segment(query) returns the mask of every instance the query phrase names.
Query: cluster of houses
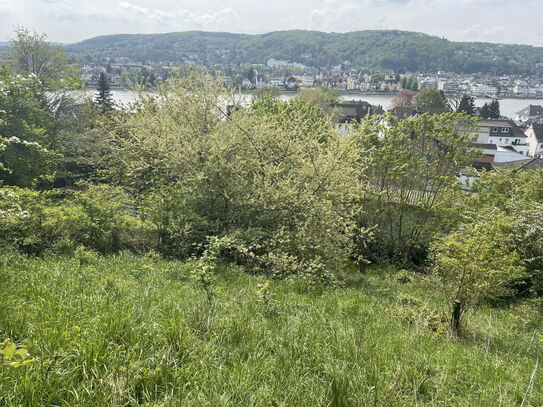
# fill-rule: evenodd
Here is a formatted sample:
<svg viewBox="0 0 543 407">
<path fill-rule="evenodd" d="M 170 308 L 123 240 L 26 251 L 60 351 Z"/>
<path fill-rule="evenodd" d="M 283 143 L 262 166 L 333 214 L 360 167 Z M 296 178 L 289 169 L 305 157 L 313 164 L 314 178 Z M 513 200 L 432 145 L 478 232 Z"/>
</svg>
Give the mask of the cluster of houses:
<svg viewBox="0 0 543 407">
<path fill-rule="evenodd" d="M 496 119 L 481 120 L 473 132 L 476 139 L 474 146 L 482 152 L 482 156 L 472 164 L 474 168 L 479 170 L 483 169 L 488 170 L 503 168 L 516 168 L 520 169 L 543 168 L 543 106 L 537 105 L 530 105 L 517 113 L 514 119 L 504 117 Z M 380 106 L 375 106 L 363 101 L 353 101 L 332 105 L 338 112 L 337 129 L 340 134 L 345 134 L 351 130 L 354 122 L 359 122 L 368 115 L 376 115 L 384 118 L 385 110 Z M 396 107 L 387 112 L 401 120 L 410 119 L 426 113 L 432 115 L 446 113 L 448 109 L 442 108 L 428 108 L 420 109 L 412 107 Z"/>
<path fill-rule="evenodd" d="M 409 79 L 416 85 L 408 87 L 413 90 L 420 90 L 426 88 L 435 88 L 447 94 L 467 94 L 481 98 L 521 97 L 526 98 L 543 98 L 543 83 L 542 78 L 510 75 L 495 76 L 491 75 L 464 75 L 440 72 L 436 74 L 385 71 L 378 73 L 357 69 L 347 60 L 336 66 L 325 68 L 308 67 L 298 62 L 274 59 L 270 59 L 264 64 L 248 64 L 237 66 L 214 66 L 202 67 L 219 76 L 224 76 L 226 85 L 233 88 L 256 89 L 268 86 L 273 86 L 285 91 L 295 91 L 302 87 L 324 86 L 342 91 L 363 92 L 394 92 L 405 88 L 405 79 Z M 106 70 L 113 86 L 126 86 L 128 79 L 151 75 L 158 82 L 166 80 L 170 71 L 179 67 L 168 63 L 147 61 L 143 63 L 133 61 L 128 58 L 118 58 L 114 60 L 107 59 L 101 63 L 88 63 L 81 68 L 81 76 L 88 85 L 95 85 L 101 71 Z M 193 55 L 181 65 L 197 65 L 202 63 Z M 249 71 L 246 66 L 252 67 Z"/>
<path fill-rule="evenodd" d="M 535 77 L 503 76 L 497 76 L 477 77 L 466 75 L 443 74 L 434 76 L 419 75 L 420 88 L 428 87 L 437 89 L 449 94 L 468 94 L 474 97 L 483 98 L 503 98 L 507 97 L 530 98 L 539 98 L 543 97 L 543 83 L 540 78 Z"/>
</svg>

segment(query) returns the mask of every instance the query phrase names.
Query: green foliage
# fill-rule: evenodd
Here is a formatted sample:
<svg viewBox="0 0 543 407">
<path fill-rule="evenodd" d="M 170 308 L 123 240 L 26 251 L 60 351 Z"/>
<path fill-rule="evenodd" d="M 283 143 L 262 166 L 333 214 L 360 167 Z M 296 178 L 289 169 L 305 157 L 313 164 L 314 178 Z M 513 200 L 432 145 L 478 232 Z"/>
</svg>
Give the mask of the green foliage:
<svg viewBox="0 0 543 407">
<path fill-rule="evenodd" d="M 43 193 L 15 188 L 0 188 L 0 227 L 3 231 L 1 243 L 14 245 L 24 252 L 38 254 L 48 250 L 71 252 L 81 245 L 105 253 L 113 253 L 125 249 L 144 251 L 153 247 L 152 230 L 136 216 L 131 197 L 119 189 L 105 186 L 93 186 L 82 192 L 72 193 L 65 197 L 56 196 L 55 192 Z"/>
<path fill-rule="evenodd" d="M 256 89 L 251 92 L 252 95 L 254 100 L 265 99 L 276 99 L 280 96 L 281 92 L 279 88 L 275 86 L 266 86 L 259 89 Z"/>
<path fill-rule="evenodd" d="M 446 101 L 443 96 L 438 90 L 431 88 L 422 89 L 418 94 L 414 96 L 413 101 L 414 106 L 418 108 L 445 108 L 447 105 Z"/>
<path fill-rule="evenodd" d="M 403 76 L 400 82 L 401 88 L 407 90 L 418 91 L 419 85 L 417 79 L 413 77 L 409 77 Z"/>
<path fill-rule="evenodd" d="M 436 272 L 441 278 L 447 297 L 458 306 L 457 320 L 453 328 L 458 331 L 460 322 L 465 309 L 479 305 L 485 301 L 496 299 L 512 293 L 512 283 L 524 276 L 519 254 L 514 250 L 512 228 L 514 224 L 514 219 L 493 211 L 486 214 L 482 217 L 462 226 L 456 231 L 445 237 L 433 247 L 433 253 Z"/>
<path fill-rule="evenodd" d="M 336 103 L 338 103 L 340 94 L 339 95 L 339 91 L 333 89 L 322 87 L 317 87 L 313 88 L 303 88 L 298 92 L 297 99 L 303 102 L 310 103 L 314 104 L 320 107 L 323 111 L 328 113 L 332 113 L 330 105 Z"/>
<path fill-rule="evenodd" d="M 29 353 L 27 349 L 24 345 L 18 345 L 14 343 L 9 339 L 7 339 L 0 343 L 0 361 L 4 364 L 10 367 L 15 368 L 24 367 L 36 361 L 31 358 Z"/>
<path fill-rule="evenodd" d="M 95 98 L 96 103 L 102 112 L 105 113 L 113 109 L 113 102 L 112 97 L 110 93 L 110 88 L 109 79 L 104 72 L 100 72 L 98 83 L 98 92 Z"/>
<path fill-rule="evenodd" d="M 500 117 L 500 108 L 499 101 L 497 100 L 493 100 L 493 101 L 489 103 L 485 103 L 482 107 L 480 111 L 480 115 L 485 119 L 499 119 Z"/>
<path fill-rule="evenodd" d="M 422 263 L 426 257 L 427 248 L 436 232 L 449 228 L 458 220 L 460 211 L 450 204 L 459 198 L 457 175 L 460 169 L 470 164 L 478 153 L 470 146 L 474 137 L 468 133 L 475 123 L 474 119 L 462 114 L 449 113 L 431 116 L 426 114 L 412 120 L 396 121 L 391 117 L 386 126 L 377 124 L 372 120 L 367 120 L 357 133 L 362 151 L 368 151 L 361 156 L 367 167 L 361 174 L 369 186 L 361 196 L 362 208 L 358 218 L 359 226 L 366 227 L 378 226 L 375 232 L 375 240 L 368 243 L 372 261 L 389 259 L 401 263 Z"/>
<path fill-rule="evenodd" d="M 539 340 L 543 327 L 542 314 L 527 301 L 501 308 L 482 307 L 469 320 L 470 335 L 455 341 L 439 329 L 440 289 L 428 278 L 415 273 L 408 283 L 397 283 L 395 270 L 371 269 L 363 276 L 349 273 L 350 288 L 305 293 L 294 290 L 292 281 L 276 281 L 248 275 L 233 267 L 216 272 L 213 324 L 206 336 L 196 329 L 203 291 L 190 280 L 191 264 L 120 255 L 79 267 L 72 259 L 11 257 L 0 270 L 1 278 L 0 336 L 24 344 L 36 362 L 20 368 L 0 367 L 0 405 L 8 407 L 65 405 L 70 406 L 255 406 L 328 406 L 334 402 L 357 406 L 362 400 L 377 406 L 491 406 L 499 399 L 504 406 L 519 405 L 525 398 L 524 407 L 542 406 L 543 390 L 538 384 L 539 368 L 531 392 L 530 381 L 537 360 L 543 358 L 543 345 Z M 265 284 L 272 296 L 269 309 L 264 306 L 263 297 L 255 293 Z"/>
<path fill-rule="evenodd" d="M 527 287 L 530 293 L 540 297 L 543 296 L 543 222 L 541 222 L 543 214 L 543 203 L 531 203 L 522 208 L 518 208 L 518 217 L 515 222 L 515 228 L 513 234 L 515 247 L 521 258 L 526 269 L 527 281 Z"/>
<path fill-rule="evenodd" d="M 40 179 L 52 173 L 54 166 L 54 154 L 49 150 L 52 145 L 52 123 L 45 103 L 41 95 L 41 86 L 35 77 L 18 75 L 12 73 L 4 67 L 0 66 L 0 180 L 10 185 L 27 186 L 34 186 Z"/>
<path fill-rule="evenodd" d="M 317 105 L 299 101 L 279 102 L 268 99 L 260 100 L 250 108 L 236 111 L 225 120 L 223 86 L 205 77 L 195 76 L 168 83 L 167 87 L 159 89 L 160 99 L 144 101 L 138 111 L 118 127 L 119 152 L 123 166 L 119 170 L 124 176 L 125 185 L 143 196 L 143 210 L 147 219 L 155 225 L 161 238 L 161 249 L 164 253 L 184 258 L 191 256 L 212 236 L 233 238 L 236 243 L 237 261 L 278 277 L 286 277 L 292 274 L 323 275 L 337 267 L 350 253 L 349 231 L 352 226 L 349 217 L 354 205 L 350 196 L 358 186 L 355 172 L 360 170 L 353 138 L 339 136 L 328 118 Z"/>
<path fill-rule="evenodd" d="M 380 82 L 384 80 L 385 78 L 385 74 L 381 73 L 376 73 L 370 76 L 370 82 L 375 84 Z"/>
<path fill-rule="evenodd" d="M 445 39 L 420 33 L 391 30 L 372 30 L 344 33 L 327 33 L 312 31 L 292 30 L 255 35 L 203 32 L 188 32 L 147 35 L 113 35 L 96 37 L 64 48 L 69 54 L 82 57 L 89 56 L 96 58 L 111 57 L 126 57 L 141 61 L 169 61 L 177 63 L 184 62 L 193 55 L 198 55 L 200 61 L 208 66 L 215 64 L 226 64 L 237 65 L 258 62 L 264 64 L 270 58 L 291 60 L 315 67 L 335 66 L 348 59 L 357 68 L 376 70 L 405 70 L 413 72 L 432 72 L 443 71 L 464 74 L 478 73 L 526 75 L 540 73 L 542 69 L 537 67 L 543 55 L 543 48 L 524 45 L 452 42 Z M 413 86 L 407 88 L 418 90 Z"/>
<path fill-rule="evenodd" d="M 475 113 L 475 100 L 474 98 L 470 96 L 465 94 L 466 95 L 463 95 L 457 108 L 456 111 L 460 113 L 464 113 L 468 115 L 473 116 Z"/>
<path fill-rule="evenodd" d="M 20 26 L 15 29 L 15 36 L 11 41 L 11 46 L 8 52 L 8 59 L 17 70 L 25 75 L 32 74 L 45 84 L 49 84 L 66 78 L 68 73 L 67 59 L 63 51 L 62 46 L 53 44 L 47 41 L 47 36 L 44 34 L 39 34 Z"/>
</svg>

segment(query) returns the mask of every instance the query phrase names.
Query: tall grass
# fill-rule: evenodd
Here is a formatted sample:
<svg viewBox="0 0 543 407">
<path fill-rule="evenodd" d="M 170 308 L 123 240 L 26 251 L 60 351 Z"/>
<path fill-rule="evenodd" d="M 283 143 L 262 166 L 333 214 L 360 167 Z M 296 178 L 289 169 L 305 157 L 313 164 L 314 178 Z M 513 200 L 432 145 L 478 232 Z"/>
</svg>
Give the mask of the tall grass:
<svg viewBox="0 0 543 407">
<path fill-rule="evenodd" d="M 540 367 L 543 354 L 543 318 L 534 306 L 524 303 L 482 309 L 468 320 L 468 330 L 462 339 L 451 339 L 444 328 L 438 292 L 426 278 L 375 269 L 364 276 L 347 273 L 344 288 L 319 290 L 295 281 L 272 282 L 262 295 L 264 277 L 250 276 L 233 267 L 222 270 L 217 278 L 213 307 L 207 305 L 205 294 L 190 277 L 191 264 L 125 256 L 95 259 L 86 264 L 63 258 L 30 259 L 6 255 L 0 262 L 0 340 L 8 338 L 27 347 L 35 362 L 23 367 L 0 366 L 0 406 L 430 406 L 543 406 L 543 386 Z"/>
</svg>

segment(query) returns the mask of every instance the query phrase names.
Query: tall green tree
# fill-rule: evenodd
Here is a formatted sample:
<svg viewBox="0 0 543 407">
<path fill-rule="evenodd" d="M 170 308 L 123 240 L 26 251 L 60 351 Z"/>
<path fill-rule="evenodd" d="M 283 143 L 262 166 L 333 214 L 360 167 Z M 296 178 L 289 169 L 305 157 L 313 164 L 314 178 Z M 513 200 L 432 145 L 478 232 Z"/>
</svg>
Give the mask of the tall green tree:
<svg viewBox="0 0 543 407">
<path fill-rule="evenodd" d="M 456 110 L 457 112 L 462 113 L 469 114 L 467 115 L 473 116 L 475 113 L 475 102 L 474 98 L 466 94 L 465 93 L 462 97 L 460 102 Z"/>
<path fill-rule="evenodd" d="M 96 103 L 103 113 L 108 112 L 113 109 L 113 101 L 110 90 L 110 86 L 109 79 L 104 72 L 100 72 L 98 83 L 97 94 L 95 98 Z"/>
<path fill-rule="evenodd" d="M 475 119 L 463 114 L 449 113 L 432 116 L 425 114 L 413 120 L 389 121 L 385 126 L 367 119 L 356 133 L 360 141 L 362 162 L 366 163 L 365 170 L 361 175 L 371 187 L 364 194 L 359 226 L 367 228 L 379 225 L 375 232 L 375 240 L 371 245 L 373 260 L 386 259 L 402 264 L 421 261 L 426 258 L 425 254 L 435 233 L 450 226 L 458 215 L 450 200 L 458 193 L 457 178 L 460 169 L 470 164 L 478 154 L 471 146 L 475 138 L 468 131 L 474 127 Z"/>
<path fill-rule="evenodd" d="M 59 80 L 65 78 L 68 69 L 67 58 L 63 51 L 61 46 L 50 43 L 45 34 L 40 34 L 20 26 L 15 29 L 15 35 L 10 42 L 11 47 L 8 53 L 8 59 L 16 70 L 28 74 L 34 74 L 43 82 Z"/>
<path fill-rule="evenodd" d="M 313 104 L 319 106 L 323 111 L 328 113 L 332 113 L 331 105 L 339 102 L 339 91 L 332 89 L 324 87 L 316 87 L 314 88 L 304 88 L 300 90 L 296 98 L 301 101 Z"/>
<path fill-rule="evenodd" d="M 495 99 L 489 104 L 488 108 L 489 112 L 489 118 L 494 119 L 499 119 L 501 115 L 500 110 L 500 105 L 499 100 Z"/>
<path fill-rule="evenodd" d="M 419 92 L 413 99 L 413 103 L 415 107 L 420 108 L 445 108 L 447 105 L 444 99 L 442 94 L 437 90 L 432 88 L 426 88 Z"/>
<path fill-rule="evenodd" d="M 481 107 L 480 112 L 480 116 L 486 119 L 499 119 L 500 117 L 500 108 L 499 101 L 495 100 L 489 103 L 486 103 Z"/>
</svg>

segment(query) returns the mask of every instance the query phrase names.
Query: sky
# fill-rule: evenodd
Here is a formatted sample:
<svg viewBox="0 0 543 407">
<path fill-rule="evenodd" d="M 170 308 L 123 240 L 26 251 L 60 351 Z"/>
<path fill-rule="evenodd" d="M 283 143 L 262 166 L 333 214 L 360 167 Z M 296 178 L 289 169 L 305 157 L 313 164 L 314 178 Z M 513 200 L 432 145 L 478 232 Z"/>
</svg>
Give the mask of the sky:
<svg viewBox="0 0 543 407">
<path fill-rule="evenodd" d="M 253 34 L 292 29 L 305 29 L 332 32 L 344 32 L 371 29 L 396 29 L 423 32 L 456 41 L 480 41 L 529 44 L 543 47 L 543 24 L 539 24 L 543 11 L 543 0 L 265 0 L 0 0 L 0 41 L 6 41 L 18 24 L 47 34 L 52 41 L 71 43 L 100 35 L 124 33 L 158 33 L 193 30 L 222 31 Z"/>
</svg>

